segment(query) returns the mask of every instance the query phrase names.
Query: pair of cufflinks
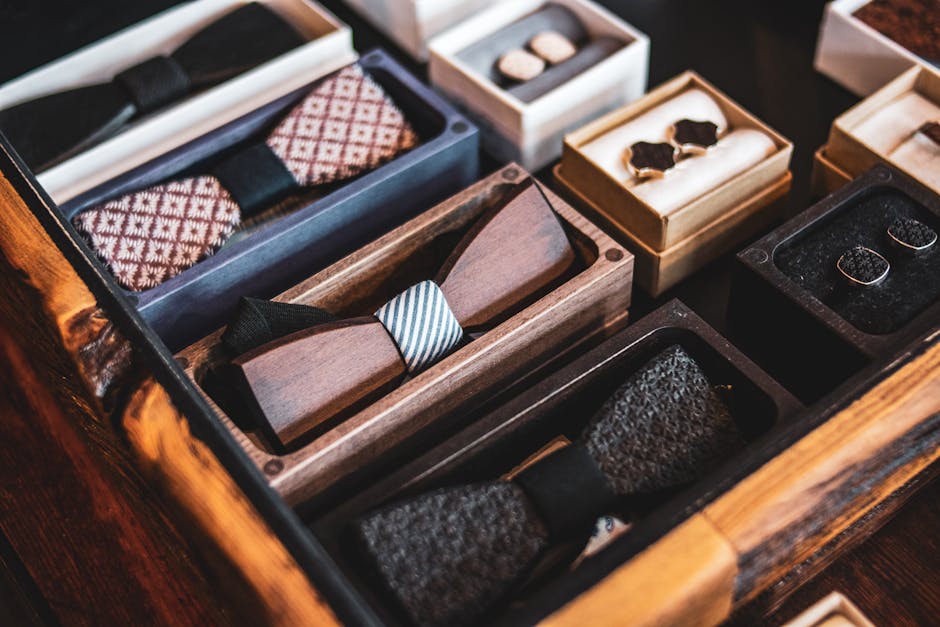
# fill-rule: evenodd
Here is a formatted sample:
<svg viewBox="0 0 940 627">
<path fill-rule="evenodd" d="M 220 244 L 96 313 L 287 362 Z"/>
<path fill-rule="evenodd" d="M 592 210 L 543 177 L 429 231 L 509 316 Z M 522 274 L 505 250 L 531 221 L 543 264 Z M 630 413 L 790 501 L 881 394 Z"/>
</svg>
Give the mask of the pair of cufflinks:
<svg viewBox="0 0 940 627">
<path fill-rule="evenodd" d="M 528 50 L 520 48 L 507 52 L 500 57 L 497 64 L 497 68 L 504 77 L 517 82 L 529 81 L 543 73 L 548 65 L 557 65 L 573 57 L 577 52 L 577 47 L 565 36 L 555 31 L 544 31 L 534 36 L 527 44 Z"/>
<path fill-rule="evenodd" d="M 890 264 L 885 256 L 866 246 L 857 245 L 841 255 L 836 264 L 837 271 L 853 285 L 863 287 L 870 287 L 881 283 L 890 273 Z M 910 254 L 918 254 L 931 248 L 937 241 L 938 235 L 932 228 L 913 218 L 899 218 L 888 227 L 887 234 L 893 244 L 900 249 Z"/>
<path fill-rule="evenodd" d="M 671 125 L 667 132 L 667 142 L 654 143 L 643 141 L 637 142 L 626 148 L 623 154 L 623 166 L 637 179 L 661 178 L 684 157 L 704 154 L 724 136 L 725 129 L 710 121 L 697 121 L 683 118 Z"/>
</svg>

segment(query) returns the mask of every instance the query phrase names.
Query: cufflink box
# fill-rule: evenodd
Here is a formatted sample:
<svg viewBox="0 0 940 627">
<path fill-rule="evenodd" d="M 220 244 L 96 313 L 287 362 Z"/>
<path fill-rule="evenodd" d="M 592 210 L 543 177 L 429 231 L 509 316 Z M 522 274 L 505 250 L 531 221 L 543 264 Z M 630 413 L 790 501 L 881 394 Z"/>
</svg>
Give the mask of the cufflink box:
<svg viewBox="0 0 940 627">
<path fill-rule="evenodd" d="M 472 124 L 379 48 L 364 55 L 358 62 L 400 107 L 421 138 L 417 147 L 368 173 L 324 190 L 302 190 L 289 207 L 262 214 L 260 223 L 227 242 L 219 251 L 157 286 L 142 292 L 122 291 L 133 299 L 145 319 L 175 351 L 219 326 L 243 295 L 269 296 L 330 263 L 474 181 L 478 174 L 478 133 Z M 287 113 L 311 89 L 306 85 L 270 103 L 59 205 L 67 219 L 101 202 L 191 171 L 234 147 L 247 144 Z"/>
<path fill-rule="evenodd" d="M 424 62 L 428 60 L 428 42 L 435 36 L 454 25 L 493 4 L 497 0 L 345 0 L 350 5 L 376 28 L 392 39 L 417 61 Z"/>
<path fill-rule="evenodd" d="M 356 60 L 350 29 L 318 3 L 307 0 L 259 0 L 294 27 L 309 42 L 247 72 L 129 124 L 118 134 L 38 174 L 37 179 L 52 199 L 61 203 L 174 149 L 294 91 L 318 77 L 329 73 Z M 169 53 L 201 29 L 246 3 L 242 0 L 197 0 L 168 10 L 0 86 L 0 109 L 55 92 L 109 80 L 125 69 L 155 56 Z"/>
<path fill-rule="evenodd" d="M 908 108 L 899 112 L 897 127 L 880 129 L 880 132 L 864 131 L 865 124 L 886 107 L 912 95 L 920 96 L 926 101 L 940 107 L 940 74 L 935 70 L 920 66 L 911 68 L 895 78 L 834 120 L 826 143 L 817 154 L 814 164 L 814 179 L 819 181 L 813 184 L 829 192 L 834 191 L 836 185 L 842 180 L 854 178 L 880 163 L 889 165 L 929 186 L 932 182 L 925 178 L 932 173 L 926 169 L 931 165 L 924 165 L 922 171 L 914 171 L 885 150 L 889 139 L 896 144 L 914 135 L 921 124 L 934 119 L 926 112 L 922 113 L 923 120 L 914 116 Z M 940 176 L 935 176 L 934 181 L 940 181 Z M 933 190 L 940 194 L 940 187 Z M 940 168 L 940 159 L 935 167 Z"/>
<path fill-rule="evenodd" d="M 784 207 L 777 201 L 789 191 L 792 177 L 788 169 L 793 148 L 792 143 L 735 103 L 696 73 L 688 71 L 654 89 L 637 101 L 613 111 L 566 136 L 561 161 L 553 170 L 558 184 L 626 244 L 636 256 L 636 283 L 652 295 L 657 296 L 688 275 L 780 217 Z M 584 146 L 646 112 L 693 88 L 703 91 L 716 102 L 732 128 L 753 128 L 765 133 L 775 144 L 774 152 L 754 165 L 674 211 L 662 213 L 634 194 L 628 186 L 581 150 Z"/>
<path fill-rule="evenodd" d="M 814 198 L 821 198 L 835 191 L 852 180 L 852 176 L 832 161 L 827 154 L 826 146 L 821 146 L 814 154 L 811 182 L 811 192 Z"/>
<path fill-rule="evenodd" d="M 633 257 L 603 232 L 551 192 L 543 190 L 577 251 L 579 271 L 542 297 L 388 393 L 337 424 L 315 431 L 286 450 L 259 431 L 244 432 L 215 404 L 218 416 L 259 468 L 264 470 L 272 486 L 292 505 L 310 500 L 340 480 L 366 468 L 406 445 L 417 433 L 442 428 L 436 422 L 481 402 L 528 371 L 624 324 L 631 297 Z M 275 300 L 317 306 L 344 317 L 371 314 L 391 297 L 408 287 L 421 272 L 436 267 L 433 260 L 443 252 L 437 242 L 466 232 L 480 215 L 530 181 L 530 175 L 515 164 L 509 165 L 277 296 Z M 209 369 L 224 358 L 218 330 L 177 354 L 198 387 L 202 385 Z"/>
<path fill-rule="evenodd" d="M 519 599 L 495 604 L 495 611 L 480 617 L 479 624 L 536 624 L 573 598 L 576 590 L 583 590 L 603 579 L 611 564 L 627 561 L 668 526 L 675 524 L 721 492 L 726 484 L 715 477 L 725 472 L 743 472 L 740 457 L 773 428 L 784 426 L 802 407 L 797 400 L 680 301 L 674 299 L 555 372 L 536 381 L 484 413 L 476 412 L 468 426 L 455 432 L 439 444 L 414 456 L 393 472 L 375 478 L 369 485 L 326 508 L 318 508 L 305 516 L 305 522 L 322 543 L 344 575 L 384 624 L 408 624 L 400 621 L 394 604 L 360 559 L 348 529 L 353 521 L 384 505 L 441 488 L 496 480 L 514 470 L 560 437 L 574 442 L 597 410 L 622 383 L 664 349 L 679 345 L 695 360 L 712 385 L 725 387 L 733 419 L 747 442 L 747 447 L 722 463 L 720 468 L 682 489 L 650 499 L 630 529 L 573 568 L 557 567 L 518 593 Z M 632 604 L 634 590 L 622 590 L 624 604 Z M 622 511 L 608 514 L 624 517 Z"/>
<path fill-rule="evenodd" d="M 585 0 L 559 0 L 550 4 L 540 0 L 504 0 L 470 18 L 430 42 L 429 78 L 432 84 L 455 102 L 480 126 L 484 148 L 498 161 L 515 161 L 533 172 L 558 158 L 564 134 L 599 115 L 641 96 L 646 89 L 649 58 L 649 40 L 647 36 L 596 4 Z M 461 52 L 476 42 L 550 5 L 559 5 L 571 11 L 581 22 L 591 38 L 606 36 L 622 41 L 623 47 L 550 91 L 526 103 L 499 86 L 489 77 L 499 57 L 508 50 L 487 49 L 486 54 L 469 61 L 461 58 Z M 527 39 L 512 42 L 511 47 L 524 48 Z"/>
<path fill-rule="evenodd" d="M 896 218 L 913 218 L 940 233 L 940 197 L 897 170 L 881 165 L 860 176 L 739 253 L 728 312 L 737 338 L 767 369 L 805 401 L 814 400 L 872 362 L 889 356 L 936 324 L 940 314 L 940 248 L 934 246 L 918 254 L 907 253 L 892 244 L 886 230 Z M 854 287 L 836 271 L 836 264 L 841 254 L 857 245 L 868 247 L 885 257 L 891 265 L 887 279 L 872 287 Z"/>
<path fill-rule="evenodd" d="M 858 96 L 867 96 L 915 65 L 927 65 L 926 61 L 890 38 L 856 17 L 854 13 L 872 0 L 834 0 L 826 6 L 820 30 L 814 62 L 815 68 Z"/>
</svg>

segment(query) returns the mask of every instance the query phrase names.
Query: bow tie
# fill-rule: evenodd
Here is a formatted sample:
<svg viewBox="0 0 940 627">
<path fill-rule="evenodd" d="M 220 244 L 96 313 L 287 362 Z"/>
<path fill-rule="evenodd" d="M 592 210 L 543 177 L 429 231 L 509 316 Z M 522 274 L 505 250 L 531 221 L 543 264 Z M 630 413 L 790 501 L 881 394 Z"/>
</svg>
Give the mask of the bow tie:
<svg viewBox="0 0 940 627">
<path fill-rule="evenodd" d="M 233 11 L 200 31 L 168 56 L 157 56 L 131 67 L 116 75 L 111 81 L 52 94 L 22 103 L 0 112 L 0 128 L 24 160 L 34 171 L 38 171 L 115 134 L 129 121 L 152 112 L 191 93 L 222 82 L 302 44 L 304 40 L 287 22 L 261 4 L 252 3 Z"/>
<path fill-rule="evenodd" d="M 417 136 L 403 114 L 370 77 L 357 65 L 349 66 L 321 82 L 278 124 L 265 141 L 253 144 L 218 163 L 208 175 L 175 180 L 117 198 L 75 215 L 73 223 L 123 286 L 135 292 L 151 288 L 182 272 L 221 247 L 245 217 L 272 206 L 299 188 L 331 183 L 369 171 L 417 144 Z"/>
<path fill-rule="evenodd" d="M 727 407 L 695 361 L 680 346 L 672 346 L 656 356 L 618 388 L 596 414 L 577 441 L 538 460 L 511 479 L 441 489 L 379 509 L 353 524 L 354 539 L 380 580 L 416 625 L 449 625 L 473 622 L 521 583 L 554 544 L 586 540 L 598 517 L 629 506 L 630 498 L 641 499 L 692 482 L 745 444 Z"/>
<path fill-rule="evenodd" d="M 443 358 L 472 331 L 489 328 L 537 298 L 565 275 L 577 258 L 562 226 L 538 185 L 531 179 L 502 204 L 478 219 L 448 258 L 434 281 L 425 280 L 407 289 L 379 309 L 373 316 L 334 321 L 304 329 L 257 346 L 249 337 L 258 332 L 265 341 L 279 334 L 271 330 L 294 331 L 302 311 L 311 308 L 298 305 L 281 311 L 277 320 L 267 320 L 255 303 L 247 303 L 247 317 L 238 316 L 222 337 L 227 346 L 255 347 L 216 369 L 213 375 L 230 398 L 222 398 L 220 404 L 242 428 L 264 427 L 285 446 L 322 422 L 368 404 L 397 385 L 408 374 L 416 374 Z M 322 309 L 310 313 L 312 320 L 321 320 Z"/>
</svg>

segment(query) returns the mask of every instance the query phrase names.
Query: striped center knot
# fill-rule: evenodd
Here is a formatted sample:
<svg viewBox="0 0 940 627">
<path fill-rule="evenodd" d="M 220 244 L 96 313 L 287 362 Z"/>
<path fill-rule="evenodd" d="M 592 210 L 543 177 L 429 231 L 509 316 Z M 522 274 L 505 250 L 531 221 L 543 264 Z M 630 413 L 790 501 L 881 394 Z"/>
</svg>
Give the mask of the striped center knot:
<svg viewBox="0 0 940 627">
<path fill-rule="evenodd" d="M 387 330 L 400 351 L 410 373 L 419 372 L 442 358 L 458 344 L 463 336 L 463 329 L 453 313 L 442 290 L 432 281 L 423 281 L 398 294 L 374 314 Z"/>
</svg>

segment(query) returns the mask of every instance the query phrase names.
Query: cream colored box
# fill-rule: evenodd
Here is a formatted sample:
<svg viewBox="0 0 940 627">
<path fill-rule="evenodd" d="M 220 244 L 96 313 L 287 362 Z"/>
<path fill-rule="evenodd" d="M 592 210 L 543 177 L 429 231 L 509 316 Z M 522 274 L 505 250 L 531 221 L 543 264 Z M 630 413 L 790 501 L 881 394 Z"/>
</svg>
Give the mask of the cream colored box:
<svg viewBox="0 0 940 627">
<path fill-rule="evenodd" d="M 909 176 L 932 188 L 931 181 L 925 179 L 922 173 L 914 172 L 872 144 L 870 140 L 858 134 L 862 124 L 886 105 L 911 92 L 918 94 L 928 101 L 940 106 L 940 72 L 916 65 L 835 119 L 824 151 L 827 160 L 852 179 L 879 163 L 885 163 L 902 171 Z M 904 118 L 903 123 L 909 126 L 897 131 L 905 134 L 916 132 L 917 120 Z"/>
<path fill-rule="evenodd" d="M 425 63 L 428 59 L 428 43 L 433 37 L 470 16 L 497 2 L 499 0 L 345 0 L 351 6 L 375 27 L 392 39 L 415 59 Z"/>
<path fill-rule="evenodd" d="M 826 6 L 816 50 L 814 66 L 818 71 L 828 76 L 858 96 L 867 96 L 887 83 L 913 65 L 925 63 L 920 57 L 858 19 L 852 14 L 871 0 L 835 0 Z"/>
<path fill-rule="evenodd" d="M 431 83 L 462 107 L 480 126 L 485 147 L 499 161 L 518 161 L 528 170 L 538 170 L 559 156 L 565 133 L 604 113 L 640 97 L 646 89 L 649 58 L 649 40 L 647 36 L 604 9 L 587 0 L 555 0 L 578 16 L 592 37 L 611 36 L 628 42 L 623 48 L 564 84 L 527 104 L 522 102 L 458 59 L 458 53 L 474 42 L 545 6 L 544 0 L 502 0 L 493 6 L 431 40 L 429 74 Z"/>
<path fill-rule="evenodd" d="M 53 200 L 60 203 L 206 133 L 357 59 L 352 43 L 350 29 L 319 4 L 306 0 L 259 0 L 287 19 L 309 42 L 236 77 L 129 125 L 119 134 L 40 173 L 37 178 Z M 0 88 L 0 109 L 51 93 L 108 80 L 123 70 L 156 55 L 168 54 L 201 29 L 248 1 L 242 0 L 198 0 L 166 11 L 7 83 Z"/>
</svg>

